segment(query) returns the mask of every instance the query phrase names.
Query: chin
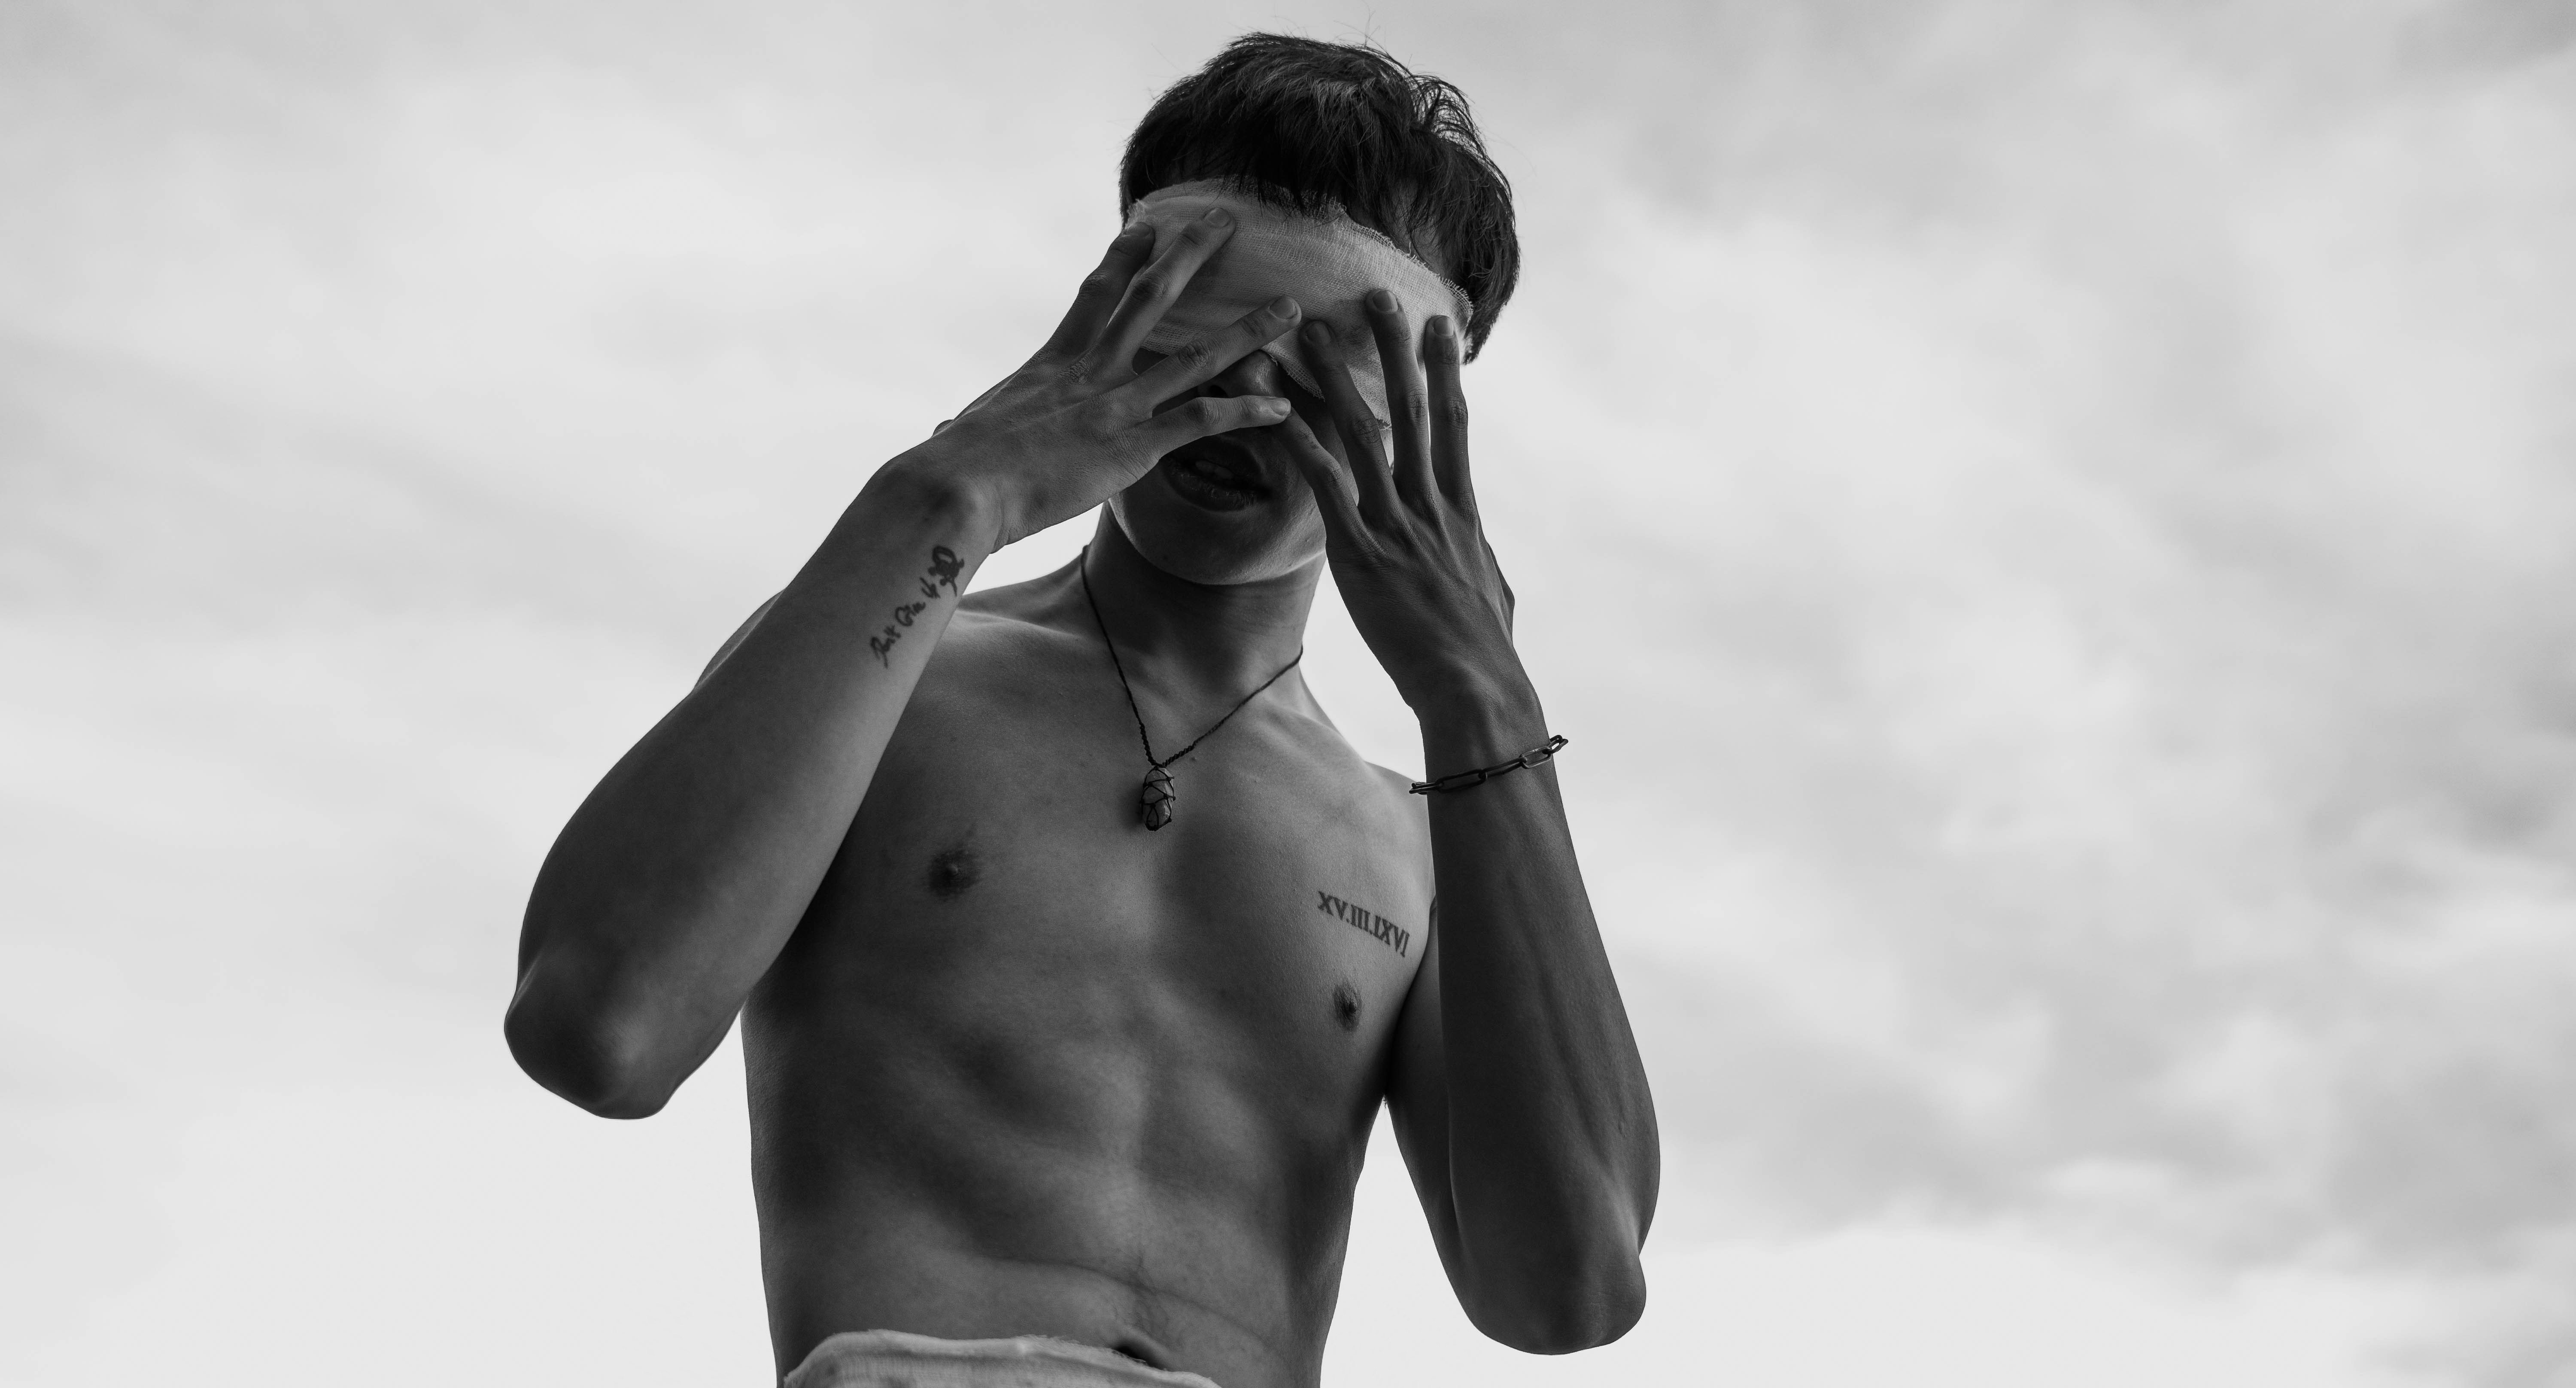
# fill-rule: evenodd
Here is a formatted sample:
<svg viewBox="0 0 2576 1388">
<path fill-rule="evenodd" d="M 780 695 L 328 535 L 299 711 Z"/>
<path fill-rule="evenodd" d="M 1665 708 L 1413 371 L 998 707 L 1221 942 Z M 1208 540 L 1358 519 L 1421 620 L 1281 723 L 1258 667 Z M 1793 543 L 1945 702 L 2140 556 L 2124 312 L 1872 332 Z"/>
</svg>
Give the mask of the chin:
<svg viewBox="0 0 2576 1388">
<path fill-rule="evenodd" d="M 1192 484 L 1175 460 L 1167 459 L 1109 502 L 1111 512 L 1134 550 L 1157 568 L 1184 581 L 1209 586 L 1239 585 L 1282 577 L 1316 561 L 1323 554 L 1325 537 L 1320 513 L 1302 483 L 1261 493 L 1231 494 Z"/>
</svg>

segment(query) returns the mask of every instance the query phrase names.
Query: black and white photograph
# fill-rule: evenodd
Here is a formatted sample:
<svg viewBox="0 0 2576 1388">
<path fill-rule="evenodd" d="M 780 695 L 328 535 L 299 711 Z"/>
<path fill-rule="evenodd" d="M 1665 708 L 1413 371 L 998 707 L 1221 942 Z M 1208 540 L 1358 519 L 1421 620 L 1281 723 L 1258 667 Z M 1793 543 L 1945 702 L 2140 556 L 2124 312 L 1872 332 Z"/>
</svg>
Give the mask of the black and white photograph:
<svg viewBox="0 0 2576 1388">
<path fill-rule="evenodd" d="M 768 0 L 0 0 L 0 1386 L 694 1388 L 2576 1388 L 2576 0 L 1368 0 Z"/>
</svg>

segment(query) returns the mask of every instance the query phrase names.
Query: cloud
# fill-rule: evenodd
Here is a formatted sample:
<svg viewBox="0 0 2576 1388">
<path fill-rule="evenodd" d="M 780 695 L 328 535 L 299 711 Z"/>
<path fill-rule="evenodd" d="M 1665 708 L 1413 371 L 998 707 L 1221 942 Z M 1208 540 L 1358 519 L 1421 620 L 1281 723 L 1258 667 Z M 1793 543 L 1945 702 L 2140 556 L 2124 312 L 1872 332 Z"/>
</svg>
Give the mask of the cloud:
<svg viewBox="0 0 2576 1388">
<path fill-rule="evenodd" d="M 2097 1321 L 2200 1337 L 2244 1381 L 2547 1382 L 2569 1362 L 2576 987 L 2570 547 L 2576 114 L 2564 11 L 2540 5 L 1624 6 L 1575 24 L 1534 6 L 1292 16 L 1328 37 L 1361 28 L 1474 94 L 1523 199 L 1529 279 L 1473 377 L 1483 495 L 1566 755 L 1560 772 L 1661 1100 L 1672 1176 L 1655 1240 L 1680 1296 L 1756 1305 L 1765 1276 L 1918 1297 L 1950 1268 L 1998 1305 L 2063 1269 Z M 784 579 L 872 465 L 1015 363 L 1110 232 L 1114 146 L 1149 91 L 1265 10 L 1144 6 L 1068 12 L 556 7 L 273 15 L 16 9 L 0 89 L 0 211 L 0 344 L 0 817 L 13 958 L 4 1063 L 17 1203 L 59 1272 L 11 1279 L 64 1382 L 80 1306 L 168 1320 L 266 1211 L 294 1248 L 347 1248 L 286 1181 L 223 1197 L 266 1144 L 356 1114 L 302 1178 L 420 1141 L 408 1097 L 540 1162 L 542 1197 L 476 1188 L 534 1219 L 576 1185 L 563 1163 L 641 1161 L 525 1113 L 492 1031 L 523 887 L 560 818 L 746 610 Z M 1410 720 L 1327 605 L 1313 678 L 1367 752 L 1408 763 Z M 712 1120 L 667 1129 L 669 1172 L 721 1169 Z M 1052 566 L 1070 531 L 1003 557 L 987 580 Z M 693 1223 L 690 1246 L 748 1278 L 743 1250 Z M 2166 1274 L 2235 1288 L 2202 1301 L 2141 1286 Z M 2403 1332 L 2334 1336 L 2359 1307 Z"/>
<path fill-rule="evenodd" d="M 1694 1228 L 1839 1227 L 1913 1209 L 2110 1232 L 2233 1266 L 2356 1265 L 2487 1286 L 2497 1360 L 2434 1356 L 2462 1381 L 2517 1382 L 2563 1343 L 2565 1318 L 2543 1300 L 2576 1219 L 2576 1134 L 2555 1097 L 2568 1083 L 2570 853 L 2567 483 L 2567 236 L 2576 226 L 2564 57 L 2519 52 L 2429 74 L 2394 14 L 2336 15 L 2345 32 L 2295 63 L 2198 19 L 2107 8 L 2003 24 L 1992 9 L 1953 7 L 1822 58 L 1776 43 L 1753 66 L 1831 118 L 1737 117 L 1759 83 L 1715 81 L 1718 117 L 1629 133 L 1643 153 L 1549 225 L 1564 241 L 1485 368 L 1508 414 L 1485 458 L 1507 554 L 1585 555 L 1590 573 L 1525 584 L 1524 619 L 1605 766 L 1564 773 L 1613 818 L 1586 845 L 1636 878 L 1595 884 L 1627 937 L 1669 1123 L 1721 1196 Z M 1531 168 L 1581 170 L 1582 126 L 1524 155 Z M 2226 25 L 2299 27 L 2296 17 L 2243 6 Z M 1649 81 L 1641 105 L 1695 97 Z"/>
</svg>

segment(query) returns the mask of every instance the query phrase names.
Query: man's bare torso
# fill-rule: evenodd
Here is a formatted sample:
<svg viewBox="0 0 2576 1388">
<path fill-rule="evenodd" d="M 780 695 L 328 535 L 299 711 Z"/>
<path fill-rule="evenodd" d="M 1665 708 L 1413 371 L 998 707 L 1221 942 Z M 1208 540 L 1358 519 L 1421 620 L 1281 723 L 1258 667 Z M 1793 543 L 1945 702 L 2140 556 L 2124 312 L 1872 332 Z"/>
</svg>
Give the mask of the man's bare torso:
<svg viewBox="0 0 2576 1388">
<path fill-rule="evenodd" d="M 782 1369 L 834 1331 L 884 1327 L 957 1338 L 1041 1333 L 1113 1347 L 1151 1345 L 1229 1388 L 1315 1384 L 1344 1251 L 1352 1190 L 1384 1087 L 1394 1031 L 1430 938 L 1431 885 L 1425 823 L 1400 779 L 1359 759 L 1292 672 L 1177 766 L 1178 816 L 1159 833 L 1138 824 L 1135 796 L 1146 765 L 1117 679 L 1070 573 L 972 596 L 960 607 L 903 716 L 848 836 L 800 926 L 743 1011 L 765 1278 Z M 1138 693 L 1164 753 L 1200 732 L 1143 686 Z"/>
</svg>

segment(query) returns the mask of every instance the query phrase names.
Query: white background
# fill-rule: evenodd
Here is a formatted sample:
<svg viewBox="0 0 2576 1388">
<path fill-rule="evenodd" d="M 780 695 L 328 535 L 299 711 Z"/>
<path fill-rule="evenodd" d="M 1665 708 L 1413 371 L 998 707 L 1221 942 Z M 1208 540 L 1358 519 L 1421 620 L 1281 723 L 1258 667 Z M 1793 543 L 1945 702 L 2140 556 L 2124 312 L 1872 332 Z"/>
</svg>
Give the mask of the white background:
<svg viewBox="0 0 2576 1388">
<path fill-rule="evenodd" d="M 1647 1319 L 1620 1345 L 1565 1361 L 1514 1355 L 1464 1324 L 1383 1141 L 1365 1177 L 1328 1384 L 2557 1386 L 2576 1383 L 2576 278 L 2576 9 L 2548 3 L 1058 4 L 11 4 L 0 6 L 0 1383 L 757 1384 L 767 1371 L 733 1047 L 648 1123 L 592 1120 L 517 1075 L 498 1033 L 525 886 L 570 806 L 812 545 L 864 476 L 1026 355 L 1116 226 L 1115 155 L 1151 95 L 1247 27 L 1377 40 L 1468 89 L 1520 197 L 1527 276 L 1470 380 L 1482 489 L 1553 725 L 1592 887 L 1654 1075 L 1667 1146 Z M 1418 771 L 1409 718 L 1328 599 L 1309 678 L 1368 754 Z M 998 556 L 986 584 L 1060 563 L 1078 526 Z"/>
</svg>

